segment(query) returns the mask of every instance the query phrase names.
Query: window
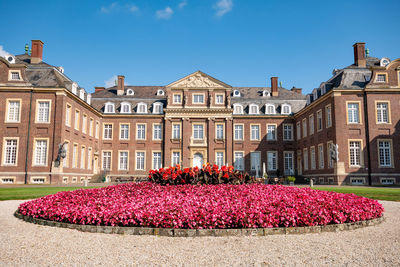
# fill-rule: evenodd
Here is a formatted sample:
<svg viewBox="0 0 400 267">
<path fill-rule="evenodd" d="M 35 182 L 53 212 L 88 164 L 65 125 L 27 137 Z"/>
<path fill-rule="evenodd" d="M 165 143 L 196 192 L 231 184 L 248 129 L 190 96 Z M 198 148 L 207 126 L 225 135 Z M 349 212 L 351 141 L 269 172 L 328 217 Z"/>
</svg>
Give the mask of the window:
<svg viewBox="0 0 400 267">
<path fill-rule="evenodd" d="M 276 125 L 268 124 L 267 125 L 267 140 L 275 140 L 277 139 L 276 132 Z"/>
<path fill-rule="evenodd" d="M 143 103 L 139 103 L 137 106 L 137 113 L 141 113 L 142 114 L 147 113 L 147 104 Z"/>
<path fill-rule="evenodd" d="M 82 120 L 82 133 L 86 134 L 87 128 L 87 116 L 88 115 L 84 114 Z"/>
<path fill-rule="evenodd" d="M 161 140 L 162 138 L 162 128 L 161 124 L 153 124 L 153 140 Z"/>
<path fill-rule="evenodd" d="M 131 113 L 131 104 L 129 103 L 123 102 L 125 103 L 121 103 L 121 105 L 120 112 L 123 113 L 127 114 Z"/>
<path fill-rule="evenodd" d="M 361 178 L 354 177 L 350 178 L 350 181 L 352 185 L 363 185 L 365 182 L 365 178 Z"/>
<path fill-rule="evenodd" d="M 88 149 L 88 156 L 87 169 L 91 170 L 92 166 L 92 149 L 90 146 Z"/>
<path fill-rule="evenodd" d="M 250 104 L 249 109 L 249 114 L 254 114 L 252 115 L 256 114 L 259 114 L 259 108 L 258 106 L 254 104 Z"/>
<path fill-rule="evenodd" d="M 312 170 L 316 169 L 316 162 L 315 147 L 311 146 L 313 147 L 310 147 L 310 151 L 311 163 L 311 168 Z"/>
<path fill-rule="evenodd" d="M 90 118 L 89 125 L 89 135 L 92 136 L 93 136 L 93 124 L 94 122 L 92 118 Z"/>
<path fill-rule="evenodd" d="M 234 155 L 234 168 L 237 170 L 244 170 L 244 153 L 242 152 L 235 152 Z"/>
<path fill-rule="evenodd" d="M 83 101 L 84 99 L 84 93 L 85 93 L 83 89 L 81 89 L 80 92 L 80 97 Z"/>
<path fill-rule="evenodd" d="M 103 159 L 102 161 L 103 165 L 102 163 L 103 170 L 109 171 L 110 169 L 111 171 L 111 158 L 112 152 L 110 151 L 103 151 Z"/>
<path fill-rule="evenodd" d="M 308 159 L 308 150 L 306 147 L 303 151 L 304 163 L 304 170 L 308 170 L 309 166 Z"/>
<path fill-rule="evenodd" d="M 193 94 L 193 103 L 196 104 L 203 104 L 204 102 L 204 95 L 202 94 Z"/>
<path fill-rule="evenodd" d="M 224 139 L 224 125 L 222 124 L 216 124 L 216 139 Z"/>
<path fill-rule="evenodd" d="M 303 128 L 303 137 L 304 139 L 307 135 L 307 122 L 306 117 L 305 120 L 304 118 L 302 122 L 303 126 L 302 124 Z"/>
<path fill-rule="evenodd" d="M 256 171 L 256 174 L 260 174 L 260 152 L 252 152 L 250 153 L 251 169 L 252 171 Z"/>
<path fill-rule="evenodd" d="M 47 140 L 41 140 L 39 139 L 35 141 L 35 152 L 34 165 L 42 166 L 46 166 L 47 164 Z"/>
<path fill-rule="evenodd" d="M 120 124 L 120 140 L 129 140 L 129 124 Z"/>
<path fill-rule="evenodd" d="M 86 101 L 90 106 L 91 104 L 91 94 L 87 94 Z"/>
<path fill-rule="evenodd" d="M 317 113 L 317 131 L 321 131 L 323 127 L 322 111 L 323 110 L 318 110 Z"/>
<path fill-rule="evenodd" d="M 17 165 L 17 155 L 18 143 L 18 139 L 6 139 L 5 138 L 4 143 L 3 154 L 4 152 L 3 160 L 3 164 L 6 165 Z"/>
<path fill-rule="evenodd" d="M 119 170 L 128 170 L 128 151 L 120 151 L 119 154 Z"/>
<path fill-rule="evenodd" d="M 376 104 L 376 109 L 377 123 L 389 123 L 389 121 L 388 102 L 379 102 L 377 103 Z"/>
<path fill-rule="evenodd" d="M 348 123 L 360 123 L 359 112 L 359 103 L 348 103 L 347 105 L 348 119 Z"/>
<path fill-rule="evenodd" d="M 43 101 L 39 100 L 41 101 L 37 101 L 37 115 L 36 122 L 39 123 L 48 123 L 50 119 L 50 101 Z"/>
<path fill-rule="evenodd" d="M 291 124 L 283 124 L 283 140 L 288 141 L 294 140 L 293 139 L 293 125 Z"/>
<path fill-rule="evenodd" d="M 73 147 L 72 163 L 72 168 L 77 168 L 78 160 L 78 145 L 76 144 L 74 144 Z"/>
<path fill-rule="evenodd" d="M 19 122 L 20 120 L 20 107 L 21 103 L 20 100 L 7 100 L 8 108 L 6 119 L 6 122 Z"/>
<path fill-rule="evenodd" d="M 105 106 L 105 113 L 115 113 L 115 107 L 114 103 L 106 103 Z"/>
<path fill-rule="evenodd" d="M 291 106 L 288 104 L 284 104 L 282 105 L 282 109 L 281 113 L 284 114 L 291 114 Z"/>
<path fill-rule="evenodd" d="M 128 95 L 132 95 L 133 96 L 134 95 L 134 91 L 131 89 L 127 89 L 126 94 Z"/>
<path fill-rule="evenodd" d="M 11 80 L 21 80 L 19 71 L 12 71 L 11 74 Z"/>
<path fill-rule="evenodd" d="M 222 167 L 224 164 L 224 153 L 222 152 L 216 152 L 216 165 L 219 165 L 217 166 Z"/>
<path fill-rule="evenodd" d="M 285 175 L 293 175 L 294 173 L 294 152 L 290 151 L 285 151 L 284 154 L 284 165 Z"/>
<path fill-rule="evenodd" d="M 79 110 L 75 110 L 75 122 L 74 126 L 75 130 L 79 130 L 80 116 L 80 112 Z"/>
<path fill-rule="evenodd" d="M 98 140 L 99 137 L 99 123 L 100 122 L 96 121 L 95 136 Z"/>
<path fill-rule="evenodd" d="M 137 140 L 146 140 L 146 124 L 137 124 L 137 128 L 136 137 Z"/>
<path fill-rule="evenodd" d="M 157 90 L 157 96 L 164 96 L 165 93 L 164 92 L 162 89 L 158 89 L 160 90 Z"/>
<path fill-rule="evenodd" d="M 328 168 L 333 168 L 334 158 L 333 160 L 333 155 L 335 148 L 332 141 L 331 141 L 327 143 L 327 154 Z"/>
<path fill-rule="evenodd" d="M 315 126 L 314 121 L 314 114 L 311 114 L 309 117 L 309 133 L 310 135 L 314 134 L 314 124 Z"/>
<path fill-rule="evenodd" d="M 71 109 L 72 109 L 70 105 L 67 104 L 66 107 L 66 112 L 65 123 L 67 126 L 71 126 Z"/>
<path fill-rule="evenodd" d="M 1 179 L 1 183 L 4 184 L 13 184 L 15 182 L 15 178 L 7 177 L 2 177 Z"/>
<path fill-rule="evenodd" d="M 43 177 L 31 177 L 31 182 L 34 184 L 41 184 L 45 183 L 45 180 L 47 180 Z"/>
<path fill-rule="evenodd" d="M 377 74 L 376 78 L 376 82 L 380 82 L 385 83 L 386 81 L 386 74 Z"/>
<path fill-rule="evenodd" d="M 275 114 L 276 112 L 275 106 L 272 104 L 266 104 L 265 108 L 266 110 L 266 114 Z"/>
<path fill-rule="evenodd" d="M 113 125 L 111 124 L 103 124 L 103 139 L 107 140 L 111 140 L 113 135 Z"/>
<path fill-rule="evenodd" d="M 63 157 L 63 167 L 68 167 L 69 163 L 69 142 L 66 141 L 64 144 L 65 154 L 66 155 L 64 159 Z"/>
<path fill-rule="evenodd" d="M 394 185 L 395 183 L 395 178 L 381 178 L 380 180 L 381 184 L 386 185 Z"/>
<path fill-rule="evenodd" d="M 276 171 L 277 169 L 277 152 L 275 151 L 268 151 L 267 154 L 267 169 L 270 171 Z"/>
<path fill-rule="evenodd" d="M 173 104 L 181 104 L 182 102 L 182 95 L 180 94 L 173 94 Z"/>
<path fill-rule="evenodd" d="M 224 104 L 224 95 L 222 94 L 216 94 L 215 104 Z"/>
<path fill-rule="evenodd" d="M 265 89 L 262 93 L 262 96 L 265 97 L 270 96 L 270 92 L 266 90 Z"/>
<path fill-rule="evenodd" d="M 324 167 L 324 155 L 323 144 L 319 144 L 318 147 L 318 155 L 319 169 L 323 169 Z"/>
<path fill-rule="evenodd" d="M 145 168 L 145 152 L 136 152 L 136 170 L 144 170 Z"/>
<path fill-rule="evenodd" d="M 71 87 L 71 89 L 73 94 L 77 94 L 77 89 L 78 85 L 74 82 Z"/>
<path fill-rule="evenodd" d="M 161 158 L 161 152 L 153 152 L 153 169 L 160 169 L 162 167 Z"/>
<path fill-rule="evenodd" d="M 172 166 L 177 166 L 175 165 L 180 164 L 180 152 L 173 152 L 172 155 Z"/>
<path fill-rule="evenodd" d="M 194 124 L 193 127 L 193 138 L 198 140 L 202 140 L 204 138 L 203 131 L 203 125 L 201 124 Z"/>
<path fill-rule="evenodd" d="M 297 140 L 300 140 L 301 138 L 301 127 L 300 122 L 297 122 L 296 124 L 296 128 Z"/>
<path fill-rule="evenodd" d="M 172 135 L 172 139 L 180 139 L 181 129 L 180 131 L 181 126 L 180 124 L 176 124 L 176 123 L 172 125 L 173 129 Z"/>
<path fill-rule="evenodd" d="M 240 104 L 234 104 L 234 109 L 233 114 L 243 114 L 243 106 Z"/>
<path fill-rule="evenodd" d="M 349 144 L 349 149 L 350 163 L 350 167 L 360 167 L 361 165 L 361 142 L 359 141 L 350 141 Z"/>
<path fill-rule="evenodd" d="M 258 125 L 251 125 L 251 140 L 260 140 L 260 126 Z"/>
<path fill-rule="evenodd" d="M 82 146 L 81 149 L 81 159 L 80 157 L 81 161 L 80 168 L 83 169 L 85 169 L 85 164 L 86 154 L 86 150 L 85 146 Z"/>
<path fill-rule="evenodd" d="M 245 127 L 241 124 L 235 124 L 234 127 L 234 140 L 243 140 L 244 138 L 243 132 L 244 134 L 243 127 Z"/>
<path fill-rule="evenodd" d="M 378 140 L 379 158 L 379 166 L 382 167 L 392 167 L 392 157 L 391 140 Z"/>
<path fill-rule="evenodd" d="M 153 106 L 153 113 L 156 114 L 162 114 L 163 112 L 163 107 L 161 103 L 154 103 Z"/>
<path fill-rule="evenodd" d="M 233 96 L 236 97 L 240 97 L 241 95 L 240 91 L 238 90 L 234 90 L 233 92 Z"/>
<path fill-rule="evenodd" d="M 331 105 L 327 105 L 325 108 L 326 114 L 326 128 L 328 128 L 332 126 L 332 118 Z"/>
</svg>

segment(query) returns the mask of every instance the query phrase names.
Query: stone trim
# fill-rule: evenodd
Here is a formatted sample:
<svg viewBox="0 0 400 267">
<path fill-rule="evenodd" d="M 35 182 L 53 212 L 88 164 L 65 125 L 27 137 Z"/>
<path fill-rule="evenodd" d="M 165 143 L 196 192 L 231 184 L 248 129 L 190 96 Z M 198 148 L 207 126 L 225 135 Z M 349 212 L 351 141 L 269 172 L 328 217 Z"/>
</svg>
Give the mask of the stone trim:
<svg viewBox="0 0 400 267">
<path fill-rule="evenodd" d="M 384 216 L 374 219 L 351 223 L 337 224 L 333 224 L 322 226 L 296 227 L 260 228 L 228 229 L 185 229 L 163 228 L 128 227 L 112 226 L 108 226 L 86 225 L 66 223 L 46 220 L 23 215 L 16 211 L 14 216 L 24 221 L 40 225 L 73 229 L 85 232 L 115 234 L 140 235 L 150 235 L 176 237 L 190 237 L 213 236 L 263 236 L 281 234 L 302 234 L 311 233 L 334 232 L 349 230 L 353 230 L 369 226 L 373 226 L 379 224 L 385 220 Z"/>
</svg>

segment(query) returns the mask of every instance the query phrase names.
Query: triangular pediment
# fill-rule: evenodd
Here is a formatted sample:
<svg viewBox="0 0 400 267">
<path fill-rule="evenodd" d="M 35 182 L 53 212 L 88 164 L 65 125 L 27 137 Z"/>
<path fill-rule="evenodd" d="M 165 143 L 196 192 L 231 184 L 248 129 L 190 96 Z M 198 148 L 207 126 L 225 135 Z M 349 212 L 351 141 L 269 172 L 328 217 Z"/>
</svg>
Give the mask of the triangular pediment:
<svg viewBox="0 0 400 267">
<path fill-rule="evenodd" d="M 173 88 L 226 88 L 230 88 L 231 86 L 220 81 L 200 71 L 197 71 L 185 77 L 166 86 L 166 87 Z"/>
</svg>

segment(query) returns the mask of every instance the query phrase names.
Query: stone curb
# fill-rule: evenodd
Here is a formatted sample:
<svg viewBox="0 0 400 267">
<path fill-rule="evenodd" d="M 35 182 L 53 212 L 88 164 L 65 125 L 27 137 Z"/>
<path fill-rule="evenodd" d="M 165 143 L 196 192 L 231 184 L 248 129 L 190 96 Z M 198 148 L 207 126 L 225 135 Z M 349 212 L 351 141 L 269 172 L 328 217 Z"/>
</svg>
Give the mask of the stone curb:
<svg viewBox="0 0 400 267">
<path fill-rule="evenodd" d="M 111 226 L 107 226 L 85 225 L 66 223 L 35 218 L 21 214 L 16 211 L 14 216 L 24 221 L 40 225 L 64 228 L 74 229 L 85 232 L 115 234 L 138 235 L 150 235 L 176 237 L 190 237 L 213 236 L 263 236 L 281 234 L 302 234 L 311 233 L 336 232 L 348 230 L 352 230 L 369 226 L 377 225 L 385 220 L 384 216 L 374 219 L 350 223 L 338 224 L 333 224 L 321 226 L 295 227 L 290 227 L 286 228 L 282 227 L 274 228 L 258 228 L 236 229 L 184 229 L 162 228 L 129 227 Z"/>
</svg>

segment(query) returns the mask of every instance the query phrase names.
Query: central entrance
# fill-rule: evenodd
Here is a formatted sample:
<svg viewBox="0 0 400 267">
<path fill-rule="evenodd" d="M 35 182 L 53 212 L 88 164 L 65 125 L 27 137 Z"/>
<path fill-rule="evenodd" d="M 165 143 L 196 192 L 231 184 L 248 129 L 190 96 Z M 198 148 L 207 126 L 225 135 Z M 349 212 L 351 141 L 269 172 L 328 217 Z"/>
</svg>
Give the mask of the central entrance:
<svg viewBox="0 0 400 267">
<path fill-rule="evenodd" d="M 197 166 L 198 168 L 202 168 L 203 164 L 203 155 L 200 153 L 198 152 L 194 154 L 193 159 L 193 165 L 191 166 L 195 167 Z"/>
</svg>

